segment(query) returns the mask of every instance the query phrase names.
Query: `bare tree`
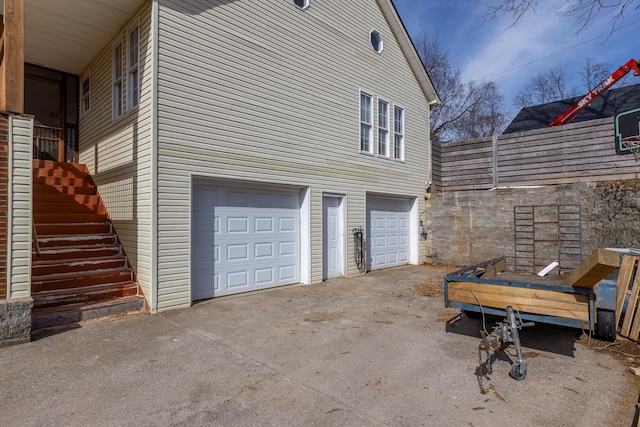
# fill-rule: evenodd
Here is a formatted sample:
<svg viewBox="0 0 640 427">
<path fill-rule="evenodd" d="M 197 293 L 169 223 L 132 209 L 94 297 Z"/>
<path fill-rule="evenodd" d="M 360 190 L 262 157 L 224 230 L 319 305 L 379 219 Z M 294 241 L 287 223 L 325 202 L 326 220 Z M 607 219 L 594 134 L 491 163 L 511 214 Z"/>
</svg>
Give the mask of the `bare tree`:
<svg viewBox="0 0 640 427">
<path fill-rule="evenodd" d="M 437 35 L 431 35 L 424 33 L 416 43 L 416 48 L 425 67 L 438 93 L 442 104 L 432 109 L 431 114 L 431 141 L 442 142 L 460 139 L 468 139 L 471 134 L 473 138 L 488 136 L 499 131 L 506 121 L 502 106 L 503 99 L 493 82 L 475 83 L 477 82 L 466 83 L 462 81 L 460 70 L 452 65 L 449 54 L 443 47 Z"/>
<path fill-rule="evenodd" d="M 467 140 L 480 138 L 498 134 L 502 131 L 507 121 L 506 113 L 503 108 L 503 97 L 500 93 L 497 86 L 494 82 L 483 83 L 479 85 L 471 81 L 469 91 L 472 92 L 482 92 L 481 101 L 474 105 L 468 113 L 462 117 L 457 125 L 457 139 Z"/>
<path fill-rule="evenodd" d="M 562 67 L 557 66 L 543 72 L 539 73 L 530 79 L 526 86 L 517 94 L 513 104 L 520 108 L 547 103 L 572 97 L 577 95 L 576 89 L 570 87 L 569 79 L 565 71 Z"/>
<path fill-rule="evenodd" d="M 583 85 L 582 89 L 585 93 L 589 91 L 611 74 L 613 70 L 609 63 L 600 62 L 594 58 L 587 58 L 583 68 L 580 73 Z"/>
<path fill-rule="evenodd" d="M 569 75 L 576 71 L 570 70 L 568 74 L 562 67 L 557 66 L 545 71 L 539 73 L 530 79 L 524 88 L 516 94 L 513 105 L 522 108 L 557 101 L 581 95 L 587 93 L 616 70 L 607 63 L 600 62 L 593 58 L 587 58 L 583 66 L 579 71 L 581 79 L 580 89 L 570 86 L 571 79 Z M 623 79 L 616 83 L 616 87 L 620 87 L 636 83 L 632 73 L 628 73 Z"/>
<path fill-rule="evenodd" d="M 599 19 L 601 14 L 606 14 L 610 20 L 610 34 L 616 31 L 623 24 L 625 17 L 636 12 L 640 11 L 640 0 L 563 0 L 556 9 L 556 13 L 560 16 L 573 18 L 579 25 L 578 34 L 594 22 Z M 515 26 L 522 17 L 529 12 L 535 13 L 536 9 L 542 0 L 492 0 L 487 5 L 489 11 L 486 15 L 490 18 L 494 18 L 501 15 L 507 15 L 512 17 L 512 21 L 511 26 Z"/>
</svg>

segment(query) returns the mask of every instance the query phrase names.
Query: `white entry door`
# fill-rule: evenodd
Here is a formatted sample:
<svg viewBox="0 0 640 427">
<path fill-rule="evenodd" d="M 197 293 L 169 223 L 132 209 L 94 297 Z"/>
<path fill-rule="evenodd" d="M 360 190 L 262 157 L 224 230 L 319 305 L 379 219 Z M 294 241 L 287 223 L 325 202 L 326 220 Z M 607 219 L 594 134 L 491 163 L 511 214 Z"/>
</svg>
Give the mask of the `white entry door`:
<svg viewBox="0 0 640 427">
<path fill-rule="evenodd" d="M 323 196 L 323 203 L 323 280 L 344 276 L 344 226 L 342 205 L 343 201 L 343 197 L 327 196 Z"/>
<path fill-rule="evenodd" d="M 197 300 L 300 282 L 300 196 L 298 191 L 216 186 L 203 184 L 194 185 L 192 212 L 192 266 L 191 270 L 192 300 Z"/>
<path fill-rule="evenodd" d="M 371 270 L 409 264 L 410 248 L 409 228 L 410 220 L 410 208 L 411 204 L 409 199 L 400 199 L 377 197 L 367 197 L 367 270 Z"/>
</svg>

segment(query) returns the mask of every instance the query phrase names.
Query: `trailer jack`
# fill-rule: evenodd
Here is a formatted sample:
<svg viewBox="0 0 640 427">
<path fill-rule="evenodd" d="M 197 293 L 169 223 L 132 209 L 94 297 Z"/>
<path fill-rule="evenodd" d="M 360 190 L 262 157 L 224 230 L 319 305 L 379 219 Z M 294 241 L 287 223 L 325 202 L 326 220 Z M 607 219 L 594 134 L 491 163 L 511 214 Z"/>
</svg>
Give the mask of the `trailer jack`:
<svg viewBox="0 0 640 427">
<path fill-rule="evenodd" d="M 526 376 L 527 365 L 527 361 L 523 358 L 523 354 L 518 331 L 524 327 L 534 326 L 534 322 L 523 323 L 518 312 L 513 310 L 512 306 L 506 306 L 506 319 L 496 325 L 491 333 L 487 333 L 486 330 L 481 331 L 482 340 L 479 346 L 479 355 L 480 365 L 478 373 L 481 390 L 484 394 L 485 391 L 482 384 L 482 377 L 487 376 L 491 373 L 492 369 L 491 365 L 494 358 L 491 353 L 495 354 L 496 352 L 504 350 L 510 343 L 513 343 L 516 351 L 517 359 L 512 365 L 510 375 L 517 380 L 524 380 Z M 486 352 L 487 356 L 484 362 L 482 360 L 482 352 Z"/>
</svg>

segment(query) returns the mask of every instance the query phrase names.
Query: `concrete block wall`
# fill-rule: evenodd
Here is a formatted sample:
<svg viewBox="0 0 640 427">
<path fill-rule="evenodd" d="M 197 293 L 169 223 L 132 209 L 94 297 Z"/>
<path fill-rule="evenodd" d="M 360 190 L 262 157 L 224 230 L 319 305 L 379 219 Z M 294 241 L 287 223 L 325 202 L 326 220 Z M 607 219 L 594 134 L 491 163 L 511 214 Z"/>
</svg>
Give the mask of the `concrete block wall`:
<svg viewBox="0 0 640 427">
<path fill-rule="evenodd" d="M 0 300 L 0 347 L 2 347 L 30 342 L 32 322 L 31 317 L 31 313 L 33 306 L 33 299 L 29 297 L 24 298 L 16 298 L 9 300 Z"/>
<path fill-rule="evenodd" d="M 514 266 L 514 206 L 537 206 L 563 204 L 580 204 L 582 212 L 582 250 L 584 258 L 598 247 L 640 247 L 640 179 L 600 182 L 586 182 L 562 185 L 554 185 L 520 188 L 499 188 L 490 190 L 441 192 L 432 194 L 426 213 L 426 223 L 429 229 L 427 241 L 427 262 L 431 263 L 467 266 L 506 254 L 508 266 Z"/>
</svg>

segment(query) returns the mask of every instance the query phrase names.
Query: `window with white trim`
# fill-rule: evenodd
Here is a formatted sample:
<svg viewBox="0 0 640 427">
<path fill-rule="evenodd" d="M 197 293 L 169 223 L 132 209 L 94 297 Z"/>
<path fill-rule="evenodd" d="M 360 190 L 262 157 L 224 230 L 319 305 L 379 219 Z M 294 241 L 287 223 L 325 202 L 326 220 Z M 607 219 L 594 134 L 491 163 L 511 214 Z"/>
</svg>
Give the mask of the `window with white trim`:
<svg viewBox="0 0 640 427">
<path fill-rule="evenodd" d="M 360 148 L 361 152 L 367 152 L 373 154 L 373 96 L 364 92 L 360 92 Z"/>
<path fill-rule="evenodd" d="M 400 160 L 404 160 L 404 111 L 402 108 L 395 106 L 394 109 L 394 137 L 393 158 Z"/>
<path fill-rule="evenodd" d="M 122 116 L 123 112 L 123 91 L 124 87 L 123 82 L 123 43 L 121 38 L 113 45 L 112 56 L 112 116 L 114 120 Z"/>
<path fill-rule="evenodd" d="M 89 112 L 90 108 L 90 75 L 88 75 L 82 79 L 80 86 L 80 114 L 81 116 Z"/>
<path fill-rule="evenodd" d="M 382 38 L 380 34 L 377 30 L 372 30 L 370 33 L 370 41 L 371 45 L 375 52 L 380 53 L 382 52 L 384 44 Z"/>
<path fill-rule="evenodd" d="M 378 156 L 389 157 L 389 104 L 386 100 L 378 99 Z"/>
<path fill-rule="evenodd" d="M 127 110 L 131 110 L 139 105 L 139 100 L 139 24 L 136 23 L 134 26 L 129 29 L 127 39 L 127 49 L 128 53 L 127 60 Z"/>
<path fill-rule="evenodd" d="M 299 8 L 303 10 L 307 9 L 309 6 L 309 0 L 294 0 L 294 4 Z"/>
</svg>

